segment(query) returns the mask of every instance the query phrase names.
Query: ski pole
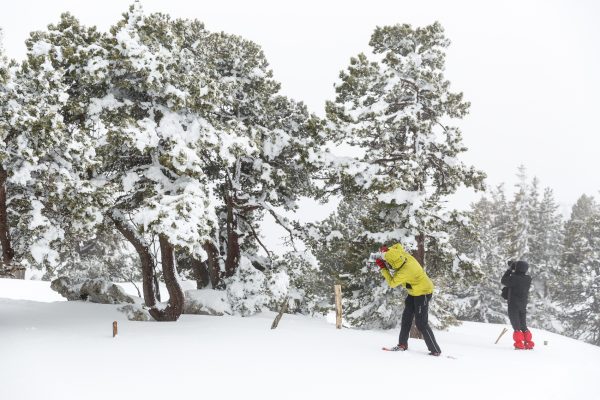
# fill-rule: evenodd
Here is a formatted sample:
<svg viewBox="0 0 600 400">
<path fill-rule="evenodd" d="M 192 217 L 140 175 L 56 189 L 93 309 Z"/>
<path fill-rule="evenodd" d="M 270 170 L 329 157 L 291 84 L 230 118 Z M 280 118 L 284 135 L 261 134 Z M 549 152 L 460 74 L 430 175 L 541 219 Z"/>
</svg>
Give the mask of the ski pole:
<svg viewBox="0 0 600 400">
<path fill-rule="evenodd" d="M 500 339 L 508 330 L 506 327 L 504 327 L 494 344 L 497 344 Z"/>
</svg>

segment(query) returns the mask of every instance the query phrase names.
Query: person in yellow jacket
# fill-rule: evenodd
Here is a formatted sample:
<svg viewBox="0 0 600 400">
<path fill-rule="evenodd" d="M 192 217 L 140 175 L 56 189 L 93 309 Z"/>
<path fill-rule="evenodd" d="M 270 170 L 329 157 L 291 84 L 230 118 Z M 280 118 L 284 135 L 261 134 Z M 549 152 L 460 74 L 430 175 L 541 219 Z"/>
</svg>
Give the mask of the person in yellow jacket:
<svg viewBox="0 0 600 400">
<path fill-rule="evenodd" d="M 416 326 L 422 334 L 431 356 L 439 356 L 442 352 L 428 323 L 428 308 L 432 295 L 434 287 L 433 283 L 417 260 L 405 250 L 401 244 L 397 243 L 389 248 L 382 246 L 379 251 L 383 253 L 383 260 L 379 257 L 376 261 L 384 278 L 391 288 L 399 286 L 406 288 L 408 292 L 402 317 L 398 345 L 390 349 L 396 351 L 404 351 L 408 348 L 407 344 L 412 323 L 414 317 Z M 388 270 L 388 266 L 392 268 L 393 274 Z"/>
</svg>

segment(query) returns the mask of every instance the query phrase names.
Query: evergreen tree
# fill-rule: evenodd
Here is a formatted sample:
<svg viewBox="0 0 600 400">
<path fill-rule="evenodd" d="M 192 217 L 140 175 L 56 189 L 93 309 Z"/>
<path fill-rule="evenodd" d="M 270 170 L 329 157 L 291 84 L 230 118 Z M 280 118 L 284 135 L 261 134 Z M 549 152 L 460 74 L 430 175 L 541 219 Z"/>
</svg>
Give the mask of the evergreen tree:
<svg viewBox="0 0 600 400">
<path fill-rule="evenodd" d="M 506 310 L 506 301 L 500 296 L 501 288 L 500 280 L 503 273 L 506 269 L 506 259 L 504 233 L 507 229 L 506 206 L 504 190 L 501 185 L 491 193 L 491 199 L 484 197 L 472 205 L 470 210 L 466 215 L 469 222 L 467 226 L 460 229 L 453 235 L 453 241 L 456 242 L 456 247 L 479 266 L 482 275 L 481 280 L 463 281 L 458 283 L 463 285 L 454 288 L 460 299 L 457 303 L 460 305 L 457 315 L 459 319 L 482 322 L 503 323 L 508 321 Z"/>
<path fill-rule="evenodd" d="M 556 291 L 560 281 L 560 263 L 562 251 L 563 233 L 563 220 L 558 210 L 558 206 L 554 198 L 553 192 L 550 188 L 546 188 L 541 201 L 536 204 L 535 212 L 532 218 L 530 254 L 531 272 L 533 283 L 530 298 L 532 308 L 530 314 L 531 325 L 537 327 L 553 331 L 559 331 L 557 320 L 559 316 L 556 307 Z"/>
<path fill-rule="evenodd" d="M 202 261 L 207 257 L 204 247 L 216 222 L 215 206 L 201 151 L 217 147 L 216 128 L 198 113 L 206 104 L 206 91 L 197 89 L 206 88 L 206 74 L 188 75 L 193 66 L 186 44 L 186 35 L 194 36 L 199 41 L 207 35 L 201 23 L 193 21 L 171 21 L 167 15 L 155 14 L 145 17 L 139 3 L 135 3 L 121 21 L 111 28 L 111 34 L 104 43 L 106 58 L 100 67 L 105 71 L 107 92 L 101 97 L 92 99 L 88 112 L 90 121 L 96 126 L 100 141 L 97 152 L 102 162 L 94 171 L 95 175 L 106 182 L 102 192 L 111 194 L 104 204 L 106 214 L 139 254 L 143 273 L 144 298 L 152 316 L 158 320 L 177 320 L 183 309 L 183 293 L 178 281 L 175 258 L 176 249 Z M 156 260 L 151 248 L 152 242 L 158 242 L 160 249 L 160 264 L 169 295 L 169 303 L 164 310 L 157 306 Z"/>
<path fill-rule="evenodd" d="M 368 236 L 365 227 L 372 223 L 373 207 L 369 201 L 355 198 L 346 198 L 340 203 L 336 212 L 323 221 L 309 225 L 305 241 L 319 262 L 322 279 L 322 295 L 327 299 L 329 304 L 334 304 L 331 296 L 333 285 L 341 283 L 344 295 L 344 306 L 346 318 L 353 326 L 366 329 L 394 328 L 401 315 L 401 307 L 403 300 L 399 291 L 389 288 L 378 272 L 378 268 L 366 264 L 370 253 L 377 248 L 377 242 Z"/>
<path fill-rule="evenodd" d="M 559 301 L 564 313 L 565 330 L 567 334 L 600 346 L 600 210 L 593 197 L 583 195 L 577 201 L 572 210 L 571 216 L 565 226 L 565 232 L 564 249 L 561 266 L 561 275 L 559 285 Z"/>
<path fill-rule="evenodd" d="M 0 28 L 0 241 L 2 251 L 2 264 L 0 268 L 0 276 L 5 275 L 14 275 L 14 271 L 11 271 L 11 266 L 14 255 L 13 244 L 11 238 L 10 226 L 8 214 L 7 184 L 8 178 L 8 172 L 5 167 L 7 163 L 10 153 L 8 153 L 7 143 L 10 139 L 9 134 L 11 107 L 9 100 L 11 89 L 11 76 L 10 65 L 4 54 L 3 43 L 3 34 Z"/>
<path fill-rule="evenodd" d="M 90 49 L 85 46 L 87 39 L 93 40 L 97 33 L 79 26 L 76 20 L 65 13 L 58 25 L 50 25 L 47 32 L 34 32 L 26 42 L 28 51 L 26 59 L 21 66 L 12 68 L 10 89 L 4 98 L 9 107 L 3 107 L 0 123 L 3 134 L 5 154 L 2 169 L 6 171 L 7 179 L 4 186 L 6 193 L 10 219 L 8 225 L 14 234 L 13 250 L 18 262 L 25 265 L 53 267 L 60 265 L 62 249 L 73 237 L 84 237 L 88 232 L 87 225 L 101 219 L 97 205 L 92 195 L 93 185 L 87 178 L 87 171 L 94 162 L 94 148 L 85 139 L 85 134 L 80 125 L 80 99 L 69 83 L 74 81 L 75 72 L 86 67 Z"/>
<path fill-rule="evenodd" d="M 511 259 L 528 261 L 530 253 L 531 224 L 530 220 L 532 216 L 534 207 L 533 207 L 531 194 L 532 188 L 529 184 L 527 174 L 524 166 L 520 166 L 517 174 L 518 180 L 515 196 L 510 205 L 511 223 L 509 229 L 509 234 L 510 248 L 509 255 Z"/>
<path fill-rule="evenodd" d="M 520 168 L 518 190 L 511 201 L 507 201 L 505 192 L 502 184 L 490 193 L 491 200 L 484 198 L 472 205 L 468 214 L 473 239 L 471 248 L 462 251 L 480 264 L 485 278 L 464 297 L 460 318 L 488 322 L 507 322 L 506 309 L 506 302 L 499 296 L 501 287 L 500 278 L 507 267 L 506 262 L 510 259 L 525 259 L 529 262 L 533 283 L 530 292 L 528 314 L 528 320 L 531 326 L 558 331 L 555 287 L 557 283 L 556 278 L 559 274 L 558 265 L 561 252 L 562 220 L 550 189 L 545 189 L 543 198 L 539 200 L 538 181 L 535 177 L 529 184 L 523 168 Z M 461 238 L 461 230 L 456 237 Z M 522 253 L 521 257 L 514 256 Z"/>
<path fill-rule="evenodd" d="M 90 118 L 102 138 L 98 151 L 103 164 L 94 171 L 108 182 L 103 192 L 114 194 L 108 202 L 109 214 L 118 228 L 139 251 L 143 269 L 146 303 L 154 309 L 156 286 L 152 284 L 153 266 L 157 264 L 149 250 L 149 245 L 155 236 L 162 243 L 172 245 L 178 259 L 189 266 L 201 282 L 198 287 L 211 283 L 213 288 L 245 282 L 249 284 L 256 272 L 234 274 L 244 256 L 250 261 L 244 265 L 262 269 L 269 264 L 267 257 L 258 256 L 259 245 L 269 255 L 260 238 L 259 222 L 264 213 L 269 213 L 291 233 L 293 228 L 276 209 L 293 210 L 299 197 L 312 191 L 311 175 L 316 169 L 311 159 L 317 148 L 319 121 L 308 113 L 303 105 L 278 95 L 279 84 L 274 81 L 263 53 L 257 45 L 237 36 L 209 33 L 199 21 L 173 20 L 162 14 L 145 15 L 137 2 L 111 32 L 104 44 L 107 53 L 106 70 L 107 93 L 101 98 L 94 98 L 89 109 Z M 161 252 L 163 276 L 167 280 L 166 263 L 173 264 L 173 258 Z M 182 298 L 179 286 L 171 278 L 173 293 Z"/>
<path fill-rule="evenodd" d="M 215 243 L 224 257 L 225 277 L 233 276 L 242 255 L 257 260 L 257 247 L 262 246 L 265 253 L 270 254 L 260 240 L 259 222 L 266 213 L 270 215 L 293 236 L 294 226 L 278 210 L 293 211 L 300 196 L 311 195 L 314 190 L 311 177 L 318 169 L 312 158 L 322 140 L 319 135 L 321 121 L 309 114 L 305 106 L 278 94 L 281 85 L 272 79 L 272 72 L 260 47 L 254 43 L 239 37 L 221 33 L 210 35 L 207 39 L 209 70 L 213 71 L 220 93 L 225 93 L 217 100 L 218 110 L 210 119 L 223 129 L 219 156 L 208 159 L 208 169 L 212 171 L 211 180 L 216 183 L 219 206 L 219 231 L 216 235 Z"/>
<path fill-rule="evenodd" d="M 372 56 L 361 54 L 351 59 L 349 67 L 340 73 L 340 83 L 336 85 L 336 100 L 327 104 L 327 116 L 330 122 L 330 139 L 337 145 L 351 145 L 356 149 L 354 156 L 332 163 L 334 173 L 328 188 L 336 187 L 344 195 L 360 196 L 372 203 L 370 227 L 364 231 L 374 241 L 380 243 L 402 242 L 424 266 L 428 245 L 445 254 L 437 259 L 453 260 L 458 255 L 450 244 L 448 231 L 452 216 L 443 206 L 443 199 L 463 185 L 481 189 L 484 174 L 461 163 L 459 157 L 466 149 L 463 145 L 459 129 L 447 124 L 455 118 L 462 118 L 467 112 L 469 104 L 463 100 L 462 94 L 449 91 L 450 82 L 444 78 L 445 49 L 449 44 L 439 23 L 421 28 L 413 28 L 407 24 L 377 28 L 371 38 Z M 438 277 L 451 270 L 452 262 L 438 269 Z M 458 268 L 469 268 L 465 263 Z"/>
</svg>

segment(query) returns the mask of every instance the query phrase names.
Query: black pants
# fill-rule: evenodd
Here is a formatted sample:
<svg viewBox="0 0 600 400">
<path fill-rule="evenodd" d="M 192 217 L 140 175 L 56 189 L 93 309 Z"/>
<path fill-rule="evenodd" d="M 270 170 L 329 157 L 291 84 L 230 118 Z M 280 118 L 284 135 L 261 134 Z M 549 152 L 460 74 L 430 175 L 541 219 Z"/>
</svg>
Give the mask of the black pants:
<svg viewBox="0 0 600 400">
<path fill-rule="evenodd" d="M 508 313 L 511 324 L 514 330 L 519 330 L 524 331 L 528 330 L 526 322 L 526 307 L 517 304 L 513 304 L 509 303 L 508 308 Z"/>
<path fill-rule="evenodd" d="M 432 295 L 428 294 L 429 295 L 415 296 L 408 295 L 405 300 L 405 306 L 402 317 L 401 324 L 401 328 L 399 338 L 399 344 L 407 345 L 411 326 L 414 316 L 416 327 L 422 334 L 429 351 L 441 353 L 441 350 L 435 339 L 434 335 L 428 323 L 428 306 L 431 299 Z"/>
</svg>

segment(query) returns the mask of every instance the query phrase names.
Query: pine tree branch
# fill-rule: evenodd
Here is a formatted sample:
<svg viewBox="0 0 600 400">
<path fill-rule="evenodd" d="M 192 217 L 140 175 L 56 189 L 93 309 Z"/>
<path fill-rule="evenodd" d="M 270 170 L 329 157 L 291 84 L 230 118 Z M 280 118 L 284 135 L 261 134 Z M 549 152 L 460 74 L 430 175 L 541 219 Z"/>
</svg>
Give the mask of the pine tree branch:
<svg viewBox="0 0 600 400">
<path fill-rule="evenodd" d="M 246 222 L 247 225 L 249 226 L 252 233 L 255 238 L 259 244 L 267 254 L 267 255 L 272 262 L 273 260 L 271 254 L 271 253 L 263 243 L 260 239 L 257 233 L 251 223 L 244 215 L 237 213 L 236 214 L 237 216 Z"/>
<path fill-rule="evenodd" d="M 274 218 L 277 224 L 279 225 L 288 232 L 290 240 L 290 243 L 295 251 L 298 251 L 295 245 L 294 238 L 294 234 L 291 228 L 283 221 L 281 216 L 280 216 L 268 205 L 264 202 L 262 204 L 264 209 L 270 213 Z"/>
</svg>

